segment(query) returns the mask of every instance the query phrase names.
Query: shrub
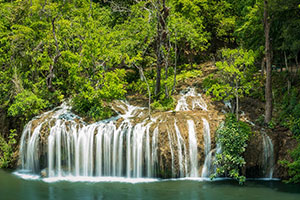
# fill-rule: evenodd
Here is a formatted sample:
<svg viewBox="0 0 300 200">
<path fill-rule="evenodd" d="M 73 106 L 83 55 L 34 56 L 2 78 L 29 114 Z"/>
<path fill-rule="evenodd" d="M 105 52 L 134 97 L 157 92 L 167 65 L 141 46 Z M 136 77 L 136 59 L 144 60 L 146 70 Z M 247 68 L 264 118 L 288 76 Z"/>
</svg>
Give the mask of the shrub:
<svg viewBox="0 0 300 200">
<path fill-rule="evenodd" d="M 288 173 L 290 177 L 289 179 L 284 182 L 291 183 L 300 183 L 300 143 L 299 143 L 297 147 L 293 150 L 290 153 L 291 157 L 293 160 L 294 161 L 290 162 L 286 160 L 280 161 L 280 164 L 284 166 L 288 169 Z M 300 139 L 298 137 L 298 141 L 300 142 Z"/>
<path fill-rule="evenodd" d="M 41 110 L 47 107 L 48 103 L 48 102 L 40 98 L 32 92 L 27 90 L 25 90 L 18 94 L 17 94 L 14 101 L 8 109 L 8 114 L 9 116 L 18 117 L 25 117 L 25 121 L 29 119 L 35 115 L 39 114 Z"/>
<path fill-rule="evenodd" d="M 7 168 L 11 165 L 13 161 L 14 145 L 16 144 L 16 140 L 15 137 L 17 136 L 15 128 L 14 130 L 10 130 L 10 134 L 7 142 L 0 134 L 0 168 Z"/>
<path fill-rule="evenodd" d="M 225 122 L 218 128 L 217 133 L 217 143 L 221 145 L 222 151 L 221 153 L 217 153 L 216 158 L 215 165 L 217 166 L 216 173 L 212 175 L 211 179 L 219 176 L 227 176 L 239 181 L 240 184 L 244 183 L 245 177 L 240 174 L 240 170 L 246 163 L 243 157 L 243 153 L 245 152 L 247 144 L 248 139 L 251 132 L 251 129 L 248 124 L 240 121 L 237 121 L 234 115 L 230 114 L 226 118 Z"/>
<path fill-rule="evenodd" d="M 202 84 L 205 91 L 209 90 L 212 86 L 218 83 L 219 83 L 218 79 L 215 79 L 213 75 L 214 74 L 212 74 L 208 75 L 203 81 L 203 84 Z"/>
<path fill-rule="evenodd" d="M 162 111 L 173 110 L 175 107 L 175 103 L 174 98 L 171 97 L 167 98 L 163 98 L 165 97 L 158 99 L 160 100 L 155 100 L 151 105 L 152 109 Z M 164 96 L 163 94 L 162 96 Z"/>
<path fill-rule="evenodd" d="M 88 80 L 85 84 L 81 86 L 81 91 L 76 94 L 72 101 L 72 106 L 74 111 L 79 114 L 97 121 L 111 117 L 114 113 L 107 105 L 106 107 L 104 102 L 109 102 L 115 99 L 122 99 L 126 93 L 124 86 L 126 82 L 123 79 L 125 75 L 125 70 L 117 70 L 110 72 L 106 72 L 101 71 L 96 74 L 94 78 L 96 80 Z"/>
</svg>

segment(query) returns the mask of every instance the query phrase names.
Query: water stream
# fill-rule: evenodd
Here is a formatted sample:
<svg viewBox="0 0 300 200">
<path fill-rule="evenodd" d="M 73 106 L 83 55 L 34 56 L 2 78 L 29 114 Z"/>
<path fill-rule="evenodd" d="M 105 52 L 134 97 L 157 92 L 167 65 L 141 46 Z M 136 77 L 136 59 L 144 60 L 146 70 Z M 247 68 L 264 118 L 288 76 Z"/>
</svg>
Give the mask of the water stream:
<svg viewBox="0 0 300 200">
<path fill-rule="evenodd" d="M 273 173 L 275 164 L 274 157 L 274 150 L 272 141 L 270 137 L 265 133 L 262 134 L 263 140 L 263 166 L 264 170 L 263 173 L 265 178 L 273 179 Z"/>
</svg>

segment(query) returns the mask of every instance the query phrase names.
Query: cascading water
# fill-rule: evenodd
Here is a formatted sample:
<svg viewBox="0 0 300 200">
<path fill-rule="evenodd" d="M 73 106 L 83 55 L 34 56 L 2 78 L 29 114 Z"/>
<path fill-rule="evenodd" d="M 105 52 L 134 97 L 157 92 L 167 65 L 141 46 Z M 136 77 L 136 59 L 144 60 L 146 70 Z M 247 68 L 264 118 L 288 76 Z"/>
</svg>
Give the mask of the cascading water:
<svg viewBox="0 0 300 200">
<path fill-rule="evenodd" d="M 274 159 L 274 150 L 272 141 L 269 136 L 265 133 L 262 134 L 263 140 L 263 169 L 264 167 L 263 173 L 265 178 L 273 179 L 273 173 L 275 164 Z"/>
<path fill-rule="evenodd" d="M 65 104 L 34 119 L 27 124 L 24 129 L 21 140 L 20 157 L 22 170 L 31 173 L 37 174 L 43 171 L 43 176 L 54 177 L 77 176 L 112 176 L 134 178 L 149 177 L 159 177 L 160 168 L 165 164 L 161 162 L 161 136 L 159 126 L 168 122 L 164 120 L 156 120 L 160 117 L 150 119 L 146 118 L 135 124 L 134 119 L 142 117 L 144 108 L 136 107 L 121 101 L 115 106 L 123 113 L 113 118 L 91 124 L 87 124 L 79 117 L 70 112 L 70 108 Z M 185 120 L 187 136 L 184 138 L 178 126 L 182 121 L 178 122 L 175 117 L 173 123 L 167 125 L 167 142 L 170 149 L 171 157 L 171 164 L 172 177 L 198 177 L 199 164 L 198 156 L 197 135 L 194 120 Z M 206 111 L 207 106 L 199 93 L 198 95 L 193 88 L 189 88 L 187 93 L 183 94 L 176 108 L 177 112 L 192 110 L 198 107 Z M 209 123 L 203 118 L 205 145 L 205 149 L 210 148 Z M 41 123 L 33 127 L 33 121 L 39 119 Z M 187 98 L 192 98 L 191 105 L 187 103 Z"/>
<path fill-rule="evenodd" d="M 210 124 L 202 114 L 206 115 L 207 105 L 194 88 L 189 88 L 184 92 L 182 92 L 175 110 L 178 115 L 174 111 L 156 115 L 151 119 L 146 117 L 147 110 L 121 101 L 114 105 L 118 111 L 119 115 L 110 119 L 91 124 L 87 124 L 79 117 L 70 112 L 71 108 L 64 104 L 59 108 L 45 113 L 29 122 L 25 127 L 21 138 L 20 157 L 22 171 L 49 177 L 81 176 L 96 177 L 104 177 L 108 176 L 133 178 L 172 177 L 199 177 L 199 170 L 202 166 L 199 162 L 200 155 L 198 143 L 203 143 L 196 138 L 203 138 L 204 150 L 203 148 L 204 162 L 202 168 L 201 177 L 209 177 L 215 170 L 213 163 L 216 155 L 221 149 L 218 143 L 216 149 L 211 148 Z M 272 178 L 274 163 L 272 140 L 265 134 L 263 136 L 265 177 Z M 198 132 L 198 124 L 197 120 L 202 122 L 203 128 Z M 167 172 L 172 174 L 161 174 L 162 170 Z M 198 117 L 194 118 L 197 113 L 201 113 Z M 200 111 L 195 110 L 200 107 Z M 166 132 L 161 132 L 161 128 Z M 191 115 L 194 117 L 185 117 Z M 201 132 L 203 137 L 199 136 Z"/>
<path fill-rule="evenodd" d="M 202 166 L 201 177 L 208 177 L 217 170 L 213 164 L 217 153 L 221 153 L 221 146 L 216 143 L 216 148 L 212 149 L 210 125 L 207 119 L 207 105 L 194 88 L 189 88 L 184 92 L 182 92 L 175 110 L 177 112 L 154 113 L 150 120 L 147 116 L 147 109 L 130 105 L 126 102 L 120 101 L 114 105 L 119 115 L 110 119 L 90 124 L 86 124 L 82 119 L 71 112 L 71 108 L 65 104 L 54 110 L 45 113 L 31 120 L 25 127 L 21 138 L 20 153 L 20 162 L 22 169 L 22 173 L 38 174 L 49 177 L 77 177 L 81 176 L 88 177 L 105 177 L 109 176 L 130 178 L 179 177 L 199 177 L 199 170 Z M 273 143 L 267 135 L 263 133 L 263 155 L 264 177 L 272 178 L 274 166 Z M 204 163 L 199 163 L 201 153 L 198 144 L 203 144 Z M 200 120 L 204 128 L 199 129 Z"/>
<path fill-rule="evenodd" d="M 172 141 L 173 141 L 170 131 L 166 131 L 168 132 L 169 146 L 171 154 L 171 165 L 172 177 L 176 176 L 175 175 L 175 166 L 174 153 L 173 146 L 174 146 Z"/>
<path fill-rule="evenodd" d="M 201 177 L 209 177 L 210 173 L 210 171 L 212 159 L 211 143 L 210 128 L 208 121 L 206 119 L 202 118 L 204 127 L 203 130 L 204 142 L 204 146 L 205 152 L 204 150 L 205 156 L 205 160 L 204 165 L 202 171 Z"/>
<path fill-rule="evenodd" d="M 187 90 L 181 92 L 181 96 L 175 109 L 175 111 L 185 111 L 194 110 L 198 107 L 205 111 L 207 111 L 207 106 L 201 95 L 201 94 L 196 92 L 195 88 L 187 88 Z M 192 104 L 191 109 L 188 107 L 190 107 L 187 102 L 187 98 L 189 97 L 192 98 Z"/>
<path fill-rule="evenodd" d="M 195 132 L 195 128 L 194 121 L 192 120 L 188 120 L 187 123 L 188 123 L 189 137 L 189 145 L 190 163 L 190 177 L 198 177 L 198 155 L 197 144 L 197 140 Z"/>
<path fill-rule="evenodd" d="M 186 146 L 184 140 L 181 135 L 180 131 L 177 125 L 176 121 L 175 119 L 174 125 L 177 139 L 178 151 L 178 155 L 179 169 L 179 173 L 180 171 L 179 177 L 183 177 L 187 171 L 187 165 L 188 167 L 187 160 L 187 155 Z"/>
<path fill-rule="evenodd" d="M 47 141 L 48 148 L 47 149 L 47 171 L 49 177 L 56 177 L 72 175 L 75 176 L 116 176 L 141 177 L 154 177 L 152 165 L 157 162 L 151 155 L 157 155 L 154 151 L 151 154 L 150 141 L 150 135 L 149 130 L 152 123 L 144 124 L 145 122 L 140 123 L 133 127 L 128 117 L 125 119 L 117 129 L 116 120 L 112 119 L 88 125 L 84 125 L 84 123 L 79 124 L 72 120 L 63 119 L 62 116 L 68 116 L 68 108 L 63 107 L 54 113 L 50 120 L 40 124 L 31 132 L 32 126 L 31 122 L 24 128 L 21 144 L 21 154 L 22 168 L 33 173 L 38 173 L 40 169 L 40 164 L 39 159 L 41 152 L 37 151 L 39 148 L 41 130 L 43 126 L 49 126 L 50 132 Z M 132 108 L 123 116 L 128 116 L 138 108 Z M 157 132 L 153 138 L 158 136 Z M 53 122 L 54 126 L 49 125 Z M 127 166 L 126 170 L 123 166 Z M 144 167 L 147 170 L 143 171 Z M 127 157 L 125 158 L 125 151 Z"/>
</svg>

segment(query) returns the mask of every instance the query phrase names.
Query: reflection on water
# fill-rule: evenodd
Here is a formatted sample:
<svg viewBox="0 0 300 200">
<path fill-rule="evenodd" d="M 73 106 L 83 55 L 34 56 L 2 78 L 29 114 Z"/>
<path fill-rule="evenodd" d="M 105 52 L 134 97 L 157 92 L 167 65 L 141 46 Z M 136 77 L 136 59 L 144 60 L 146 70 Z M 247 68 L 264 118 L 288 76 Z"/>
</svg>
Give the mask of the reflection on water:
<svg viewBox="0 0 300 200">
<path fill-rule="evenodd" d="M 0 200 L 88 200 L 102 200 L 107 199 L 111 200 L 115 199 L 119 200 L 148 199 L 155 199 L 159 200 L 164 199 L 181 199 L 186 200 L 190 199 L 205 200 L 224 200 L 228 199 L 251 200 L 262 200 L 266 199 L 279 200 L 300 200 L 300 185 L 286 185 L 278 181 L 248 181 L 246 186 L 240 186 L 235 182 L 226 180 L 222 181 L 208 182 L 196 180 L 168 180 L 142 183 L 116 182 L 76 182 L 62 181 L 49 183 L 39 180 L 24 180 L 13 174 L 0 170 Z"/>
</svg>

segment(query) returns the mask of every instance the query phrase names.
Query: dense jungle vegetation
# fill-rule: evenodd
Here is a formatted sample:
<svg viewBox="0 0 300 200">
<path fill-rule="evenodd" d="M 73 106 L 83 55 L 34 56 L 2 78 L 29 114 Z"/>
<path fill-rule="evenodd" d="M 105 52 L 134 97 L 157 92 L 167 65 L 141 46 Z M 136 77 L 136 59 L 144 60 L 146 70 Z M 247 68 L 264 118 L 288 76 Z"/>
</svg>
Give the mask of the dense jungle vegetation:
<svg viewBox="0 0 300 200">
<path fill-rule="evenodd" d="M 224 127 L 218 131 L 223 136 L 227 133 L 240 133 L 237 142 L 247 141 L 249 129 L 242 124 L 244 132 L 239 129 L 239 105 L 246 96 L 265 103 L 265 114 L 257 117 L 261 125 L 268 128 L 287 127 L 300 142 L 300 72 L 299 68 L 300 46 L 300 3 L 296 0 L 89 0 L 0 0 L 0 102 L 1 126 L 7 126 L 7 130 L 1 127 L 0 148 L 0 167 L 10 167 L 10 158 L 14 151 L 15 139 L 20 137 L 22 127 L 33 117 L 57 106 L 66 101 L 70 102 L 75 113 L 95 121 L 111 117 L 115 114 L 108 105 L 113 99 L 125 99 L 127 95 L 136 94 L 149 98 L 151 110 L 173 110 L 176 84 L 183 79 L 197 77 L 203 73 L 198 67 L 201 63 L 211 61 L 218 71 L 208 76 L 203 82 L 202 89 L 216 101 L 227 100 L 233 102 L 232 114 L 227 119 Z M 291 152 L 294 162 L 282 161 L 289 171 L 292 182 L 300 182 L 300 145 Z M 243 181 L 237 171 L 244 161 L 238 158 L 244 151 L 244 144 L 236 143 L 238 149 L 242 146 L 241 152 L 235 152 L 238 162 L 234 160 L 219 161 L 230 165 L 230 176 Z M 220 174 L 224 174 L 226 169 L 221 169 Z M 228 139 L 221 137 L 224 143 Z"/>
</svg>

